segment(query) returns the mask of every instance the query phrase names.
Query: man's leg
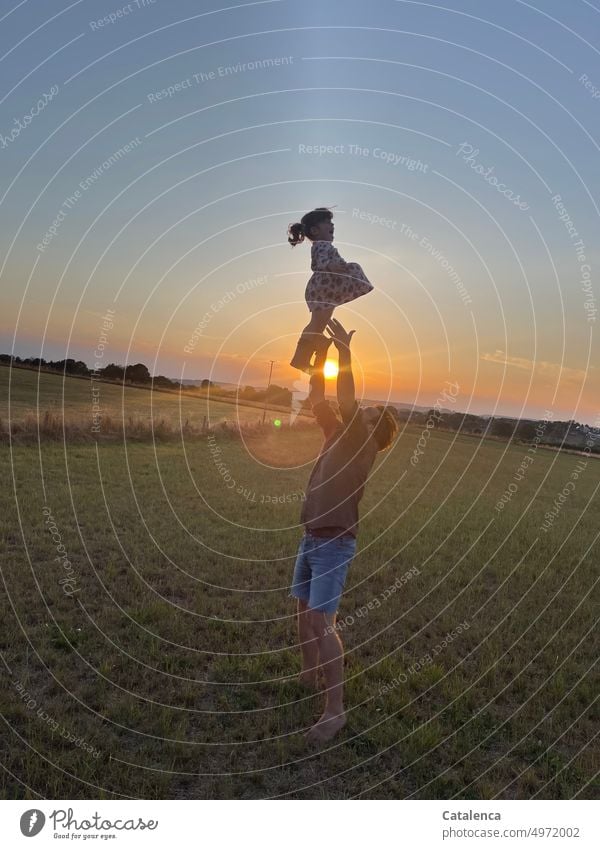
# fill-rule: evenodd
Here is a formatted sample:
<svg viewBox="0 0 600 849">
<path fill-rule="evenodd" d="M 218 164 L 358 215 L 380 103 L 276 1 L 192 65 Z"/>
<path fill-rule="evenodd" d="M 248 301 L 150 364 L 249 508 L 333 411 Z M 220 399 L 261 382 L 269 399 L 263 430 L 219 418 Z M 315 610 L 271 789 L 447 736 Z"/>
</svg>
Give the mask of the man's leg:
<svg viewBox="0 0 600 849">
<path fill-rule="evenodd" d="M 299 682 L 313 689 L 317 689 L 317 684 L 319 660 L 318 636 L 314 633 L 312 621 L 308 609 L 308 603 L 298 598 L 297 613 L 298 636 L 301 648 L 302 658 L 302 670 L 299 677 Z"/>
<path fill-rule="evenodd" d="M 335 626 L 336 613 L 325 613 L 314 610 L 308 610 L 312 621 L 312 630 L 316 633 L 319 656 L 326 682 L 326 702 L 324 712 L 317 722 L 307 733 L 307 740 L 320 743 L 328 741 L 346 724 L 346 718 L 343 701 L 343 668 L 344 660 L 343 645 Z"/>
</svg>

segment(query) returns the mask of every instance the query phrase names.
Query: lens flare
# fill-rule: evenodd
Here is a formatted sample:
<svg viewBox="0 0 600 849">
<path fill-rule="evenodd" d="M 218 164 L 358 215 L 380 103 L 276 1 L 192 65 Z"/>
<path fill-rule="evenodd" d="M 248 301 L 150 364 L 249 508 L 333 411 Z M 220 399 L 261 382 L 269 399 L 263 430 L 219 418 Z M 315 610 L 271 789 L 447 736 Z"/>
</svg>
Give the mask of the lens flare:
<svg viewBox="0 0 600 849">
<path fill-rule="evenodd" d="M 337 377 L 338 371 L 338 365 L 336 361 L 331 359 L 327 359 L 324 366 L 324 377 L 328 379 Z"/>
</svg>

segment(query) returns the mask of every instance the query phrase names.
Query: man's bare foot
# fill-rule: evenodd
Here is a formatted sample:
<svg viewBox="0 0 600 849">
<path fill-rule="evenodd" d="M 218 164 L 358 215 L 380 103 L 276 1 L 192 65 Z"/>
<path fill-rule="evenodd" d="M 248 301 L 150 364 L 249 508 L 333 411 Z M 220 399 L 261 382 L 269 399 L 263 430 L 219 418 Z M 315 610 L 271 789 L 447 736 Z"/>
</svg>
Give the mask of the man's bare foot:
<svg viewBox="0 0 600 849">
<path fill-rule="evenodd" d="M 306 738 L 309 742 L 316 743 L 323 743 L 329 741 L 343 728 L 346 723 L 346 713 L 336 714 L 330 714 L 325 712 L 306 734 Z"/>
</svg>

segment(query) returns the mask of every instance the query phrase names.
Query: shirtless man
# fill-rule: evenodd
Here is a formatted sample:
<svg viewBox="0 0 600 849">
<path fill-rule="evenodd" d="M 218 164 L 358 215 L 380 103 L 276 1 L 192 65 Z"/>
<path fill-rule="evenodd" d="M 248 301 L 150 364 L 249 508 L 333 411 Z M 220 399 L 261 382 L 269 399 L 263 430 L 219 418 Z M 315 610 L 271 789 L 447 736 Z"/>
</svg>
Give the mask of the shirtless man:
<svg viewBox="0 0 600 849">
<path fill-rule="evenodd" d="M 356 552 L 358 524 L 358 505 L 377 453 L 388 448 L 397 434 L 397 422 L 391 411 L 382 406 L 359 407 L 356 401 L 351 361 L 350 343 L 354 331 L 347 332 L 338 320 L 332 318 L 327 326 L 330 336 L 321 338 L 310 380 L 311 388 L 309 398 L 315 418 L 324 432 L 325 441 L 311 473 L 301 514 L 304 533 L 299 545 L 290 594 L 297 599 L 297 623 L 302 655 L 301 683 L 316 689 L 318 670 L 322 668 L 326 686 L 326 701 L 323 714 L 306 735 L 311 742 L 322 743 L 332 738 L 346 723 L 343 699 L 343 646 L 335 625 L 336 615 L 349 567 Z M 323 368 L 332 340 L 337 348 L 339 359 L 337 382 L 338 417 L 325 397 Z"/>
</svg>

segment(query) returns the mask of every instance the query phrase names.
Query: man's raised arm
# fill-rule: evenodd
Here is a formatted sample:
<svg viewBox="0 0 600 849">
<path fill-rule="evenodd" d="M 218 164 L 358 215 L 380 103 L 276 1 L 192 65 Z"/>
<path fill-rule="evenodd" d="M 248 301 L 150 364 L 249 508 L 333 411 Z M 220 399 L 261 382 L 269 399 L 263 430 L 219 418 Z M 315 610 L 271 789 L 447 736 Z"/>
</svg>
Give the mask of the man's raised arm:
<svg viewBox="0 0 600 849">
<path fill-rule="evenodd" d="M 333 339 L 322 336 L 318 343 L 313 368 L 310 379 L 310 383 L 309 402 L 313 408 L 318 404 L 325 400 L 325 389 L 324 368 L 329 347 Z"/>
<path fill-rule="evenodd" d="M 325 387 L 324 368 L 331 339 L 323 335 L 319 342 L 310 379 L 310 387 L 309 400 L 316 420 L 322 429 L 326 439 L 330 437 L 341 423 L 325 398 Z"/>
<path fill-rule="evenodd" d="M 327 325 L 339 355 L 339 360 L 337 382 L 337 390 L 338 404 L 341 417 L 348 430 L 353 436 L 363 441 L 367 438 L 368 432 L 361 412 L 355 397 L 355 387 L 352 368 L 350 345 L 354 330 L 347 332 L 340 322 L 332 318 Z"/>
<path fill-rule="evenodd" d="M 355 401 L 355 388 L 351 360 L 350 343 L 354 330 L 347 332 L 338 320 L 332 318 L 328 323 L 328 328 L 331 333 L 331 337 L 338 351 L 339 357 L 337 384 L 337 395 L 340 412 L 343 408 L 353 408 Z"/>
</svg>

